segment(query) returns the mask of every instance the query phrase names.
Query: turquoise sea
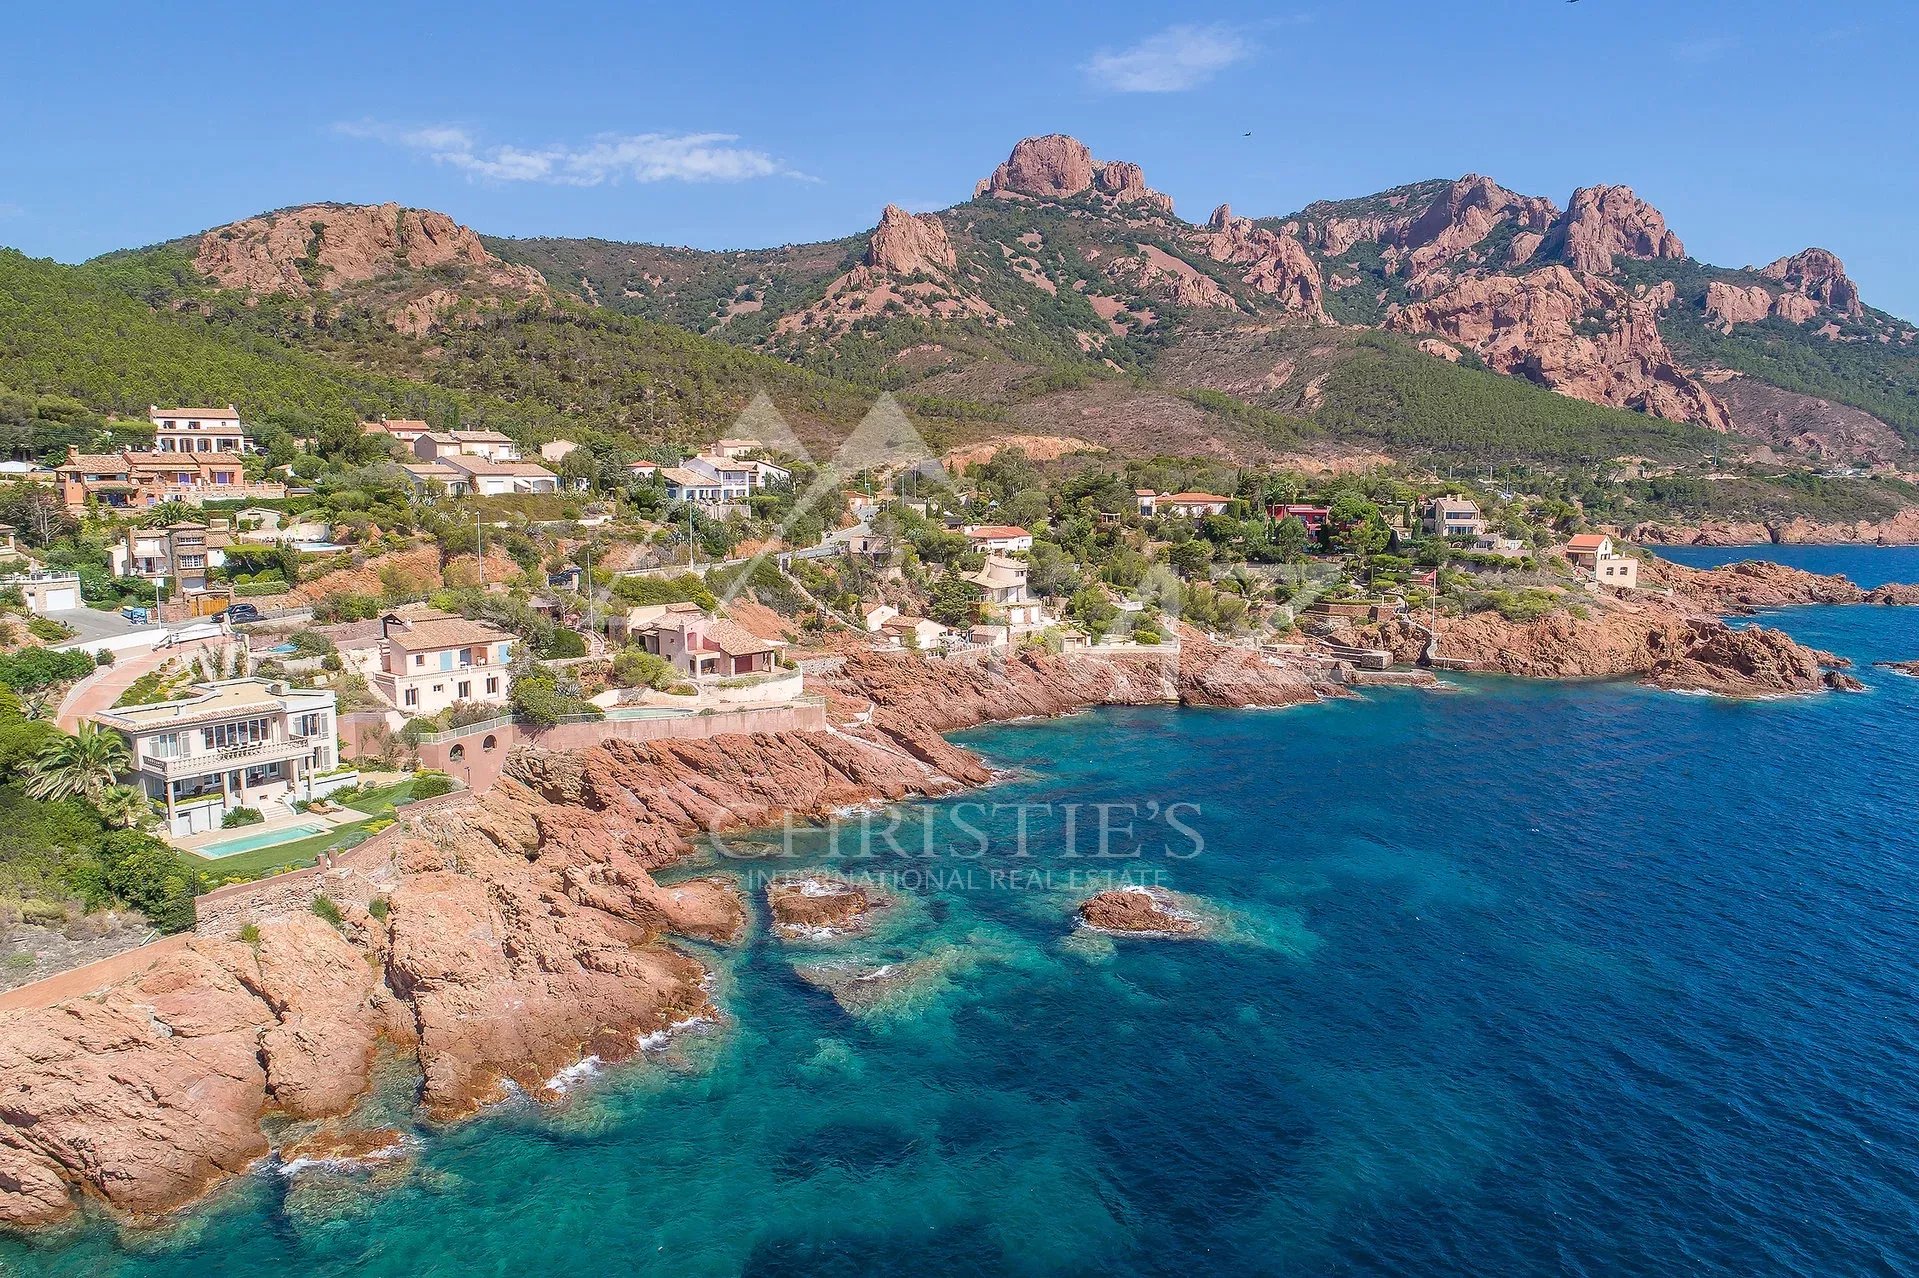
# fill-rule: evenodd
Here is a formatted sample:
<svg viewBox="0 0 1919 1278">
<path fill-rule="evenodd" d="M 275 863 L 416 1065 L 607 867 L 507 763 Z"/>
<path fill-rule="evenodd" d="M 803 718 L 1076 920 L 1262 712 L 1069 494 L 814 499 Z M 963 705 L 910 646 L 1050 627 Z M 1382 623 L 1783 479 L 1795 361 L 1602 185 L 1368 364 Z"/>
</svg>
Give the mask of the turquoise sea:
<svg viewBox="0 0 1919 1278">
<path fill-rule="evenodd" d="M 1117 710 L 974 731 L 963 738 L 1009 772 L 992 790 L 902 810 L 901 846 L 930 821 L 933 858 L 883 855 L 839 869 L 910 870 L 872 934 L 854 942 L 781 943 L 762 926 L 738 951 L 711 951 L 724 1023 L 691 1028 L 635 1063 L 580 1075 L 560 1108 L 515 1103 L 448 1131 L 420 1132 L 416 1157 L 376 1178 L 261 1170 L 173 1228 L 136 1234 L 98 1223 L 51 1239 L 0 1242 L 0 1269 L 34 1275 L 1054 1274 L 1645 1275 L 1896 1274 L 1919 1268 L 1919 683 L 1869 665 L 1874 658 L 1919 658 L 1919 610 L 1807 608 L 1766 619 L 1860 663 L 1866 694 L 1740 703 L 1618 685 L 1461 678 L 1450 694 L 1384 689 L 1354 700 L 1279 711 Z M 1119 867 L 1190 896 L 1217 929 L 1207 941 L 1113 940 L 1071 928 L 1084 879 Z M 741 843 L 686 872 L 831 866 L 818 832 L 786 858 Z M 1825 551 L 1818 566 L 1874 580 L 1919 578 L 1919 552 Z M 1107 808 L 1108 850 L 1142 856 L 1095 858 L 1099 803 L 1141 804 L 1130 836 Z M 404 1076 L 381 1103 L 404 1114 Z"/>
</svg>

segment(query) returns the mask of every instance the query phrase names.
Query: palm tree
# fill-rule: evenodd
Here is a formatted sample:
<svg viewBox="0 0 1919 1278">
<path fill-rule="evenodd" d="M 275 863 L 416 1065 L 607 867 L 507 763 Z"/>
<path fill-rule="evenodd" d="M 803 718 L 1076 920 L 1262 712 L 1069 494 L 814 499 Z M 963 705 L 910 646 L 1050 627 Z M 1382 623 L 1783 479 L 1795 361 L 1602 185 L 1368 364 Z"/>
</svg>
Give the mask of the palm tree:
<svg viewBox="0 0 1919 1278">
<path fill-rule="evenodd" d="M 155 815 L 151 801 L 139 788 L 128 784 L 114 784 L 105 789 L 96 804 L 108 824 L 117 829 L 130 829 L 143 828 L 155 822 Z"/>
<path fill-rule="evenodd" d="M 30 769 L 26 789 L 31 798 L 53 800 L 76 797 L 98 806 L 103 795 L 131 765 L 131 754 L 124 740 L 118 733 L 82 722 L 74 736 L 64 736 L 47 743 Z"/>
</svg>

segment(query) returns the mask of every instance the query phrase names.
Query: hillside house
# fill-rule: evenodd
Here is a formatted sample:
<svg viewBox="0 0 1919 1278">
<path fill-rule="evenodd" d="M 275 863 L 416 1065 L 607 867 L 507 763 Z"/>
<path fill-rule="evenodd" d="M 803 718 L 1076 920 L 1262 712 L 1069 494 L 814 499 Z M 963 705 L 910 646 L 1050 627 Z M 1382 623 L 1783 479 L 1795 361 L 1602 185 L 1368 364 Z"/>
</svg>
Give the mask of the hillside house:
<svg viewBox="0 0 1919 1278">
<path fill-rule="evenodd" d="M 376 420 L 360 422 L 360 428 L 364 434 L 381 436 L 401 444 L 411 451 L 416 442 L 431 431 L 426 421 L 415 419 L 391 419 L 383 416 Z"/>
<path fill-rule="evenodd" d="M 1476 502 L 1454 494 L 1432 499 L 1421 511 L 1421 529 L 1427 536 L 1478 539 L 1487 532 L 1487 524 Z"/>
<path fill-rule="evenodd" d="M 115 454 L 83 454 L 70 445 L 66 461 L 56 469 L 64 503 L 75 513 L 83 512 L 91 502 L 115 510 L 142 510 L 172 499 L 198 505 L 210 500 L 280 499 L 286 497 L 286 486 L 279 482 L 249 482 L 245 476 L 243 459 L 236 453 L 181 448 L 166 452 L 121 451 Z"/>
<path fill-rule="evenodd" d="M 772 672 L 778 668 L 778 654 L 786 645 L 783 641 L 761 639 L 730 619 L 709 617 L 697 609 L 675 604 L 658 619 L 638 629 L 636 636 L 644 650 L 662 657 L 689 678 L 727 678 Z"/>
<path fill-rule="evenodd" d="M 1030 551 L 1033 543 L 1032 533 L 1022 527 L 1006 525 L 966 525 L 963 530 L 972 549 L 989 553 L 1013 553 Z"/>
<path fill-rule="evenodd" d="M 1623 589 L 1637 589 L 1639 562 L 1635 557 L 1619 554 L 1612 537 L 1601 534 L 1581 534 L 1570 539 L 1565 550 L 1566 557 L 1574 566 L 1588 572 L 1598 584 Z"/>
<path fill-rule="evenodd" d="M 377 670 L 370 677 L 369 686 L 402 713 L 411 716 L 435 714 L 460 701 L 505 706 L 509 700 L 509 668 L 520 639 L 492 624 L 437 612 L 405 614 L 393 613 L 382 618 Z"/>
<path fill-rule="evenodd" d="M 984 615 L 990 623 L 1008 627 L 1015 636 L 1049 624 L 1039 601 L 1032 599 L 1028 591 L 1028 565 L 1023 561 L 1000 554 L 988 554 L 980 570 L 966 575 L 966 579 L 981 589 Z"/>
<path fill-rule="evenodd" d="M 105 710 L 90 716 L 94 723 L 121 733 L 133 757 L 131 781 L 163 808 L 167 832 L 176 837 L 218 828 L 227 813 L 241 807 L 257 809 L 322 796 L 330 787 L 323 774 L 338 765 L 336 698 L 331 691 L 295 688 L 256 677 L 191 685 L 186 696 L 170 701 Z M 332 786 L 352 784 L 358 776 L 345 772 Z"/>
<path fill-rule="evenodd" d="M 224 408 L 163 408 L 150 405 L 149 418 L 155 434 L 153 451 L 161 453 L 189 452 L 242 454 L 252 449 L 245 426 L 235 406 L 229 405 Z"/>
</svg>

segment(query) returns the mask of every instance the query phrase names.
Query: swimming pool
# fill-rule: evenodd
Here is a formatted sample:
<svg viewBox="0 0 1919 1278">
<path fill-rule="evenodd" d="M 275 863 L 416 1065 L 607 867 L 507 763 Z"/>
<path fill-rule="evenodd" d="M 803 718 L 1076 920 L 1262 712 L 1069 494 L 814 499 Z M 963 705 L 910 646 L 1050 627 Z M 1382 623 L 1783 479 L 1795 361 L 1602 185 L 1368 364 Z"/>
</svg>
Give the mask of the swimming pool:
<svg viewBox="0 0 1919 1278">
<path fill-rule="evenodd" d="M 318 822 L 308 822 L 223 840 L 193 850 L 196 855 L 206 858 L 217 859 L 323 833 L 328 827 Z"/>
</svg>

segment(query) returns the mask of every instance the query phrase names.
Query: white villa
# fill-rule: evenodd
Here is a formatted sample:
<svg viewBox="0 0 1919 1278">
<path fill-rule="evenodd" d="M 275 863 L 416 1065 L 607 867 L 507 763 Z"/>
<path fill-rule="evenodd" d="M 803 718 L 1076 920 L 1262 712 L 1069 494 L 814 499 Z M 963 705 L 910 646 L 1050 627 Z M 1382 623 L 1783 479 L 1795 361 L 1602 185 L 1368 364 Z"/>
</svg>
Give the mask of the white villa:
<svg viewBox="0 0 1919 1278">
<path fill-rule="evenodd" d="M 245 426 L 235 406 L 230 404 L 224 408 L 164 408 L 150 404 L 149 419 L 155 431 L 153 451 L 159 453 L 176 453 L 185 452 L 243 454 L 250 448 Z"/>
<path fill-rule="evenodd" d="M 166 830 L 175 837 L 216 829 L 229 811 L 242 807 L 258 809 L 316 797 L 355 781 L 355 774 L 341 773 L 333 780 L 320 776 L 337 765 L 336 700 L 332 691 L 294 688 L 257 677 L 191 685 L 188 697 L 154 704 L 115 708 L 94 714 L 91 721 L 122 734 L 133 756 L 133 782 L 164 809 Z"/>
</svg>

